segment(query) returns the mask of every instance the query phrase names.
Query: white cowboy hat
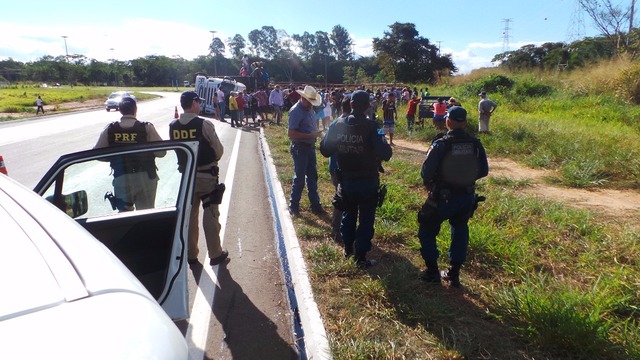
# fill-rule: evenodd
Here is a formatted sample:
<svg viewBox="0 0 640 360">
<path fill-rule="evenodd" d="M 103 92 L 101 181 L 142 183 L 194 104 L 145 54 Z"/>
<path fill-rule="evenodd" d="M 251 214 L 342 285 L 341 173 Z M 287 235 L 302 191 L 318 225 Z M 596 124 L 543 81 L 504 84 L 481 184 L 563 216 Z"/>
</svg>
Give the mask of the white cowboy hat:
<svg viewBox="0 0 640 360">
<path fill-rule="evenodd" d="M 314 106 L 319 106 L 322 102 L 322 97 L 317 93 L 316 89 L 311 86 L 307 85 L 305 87 L 303 91 L 299 90 L 296 90 L 300 95 L 306 99 Z"/>
</svg>

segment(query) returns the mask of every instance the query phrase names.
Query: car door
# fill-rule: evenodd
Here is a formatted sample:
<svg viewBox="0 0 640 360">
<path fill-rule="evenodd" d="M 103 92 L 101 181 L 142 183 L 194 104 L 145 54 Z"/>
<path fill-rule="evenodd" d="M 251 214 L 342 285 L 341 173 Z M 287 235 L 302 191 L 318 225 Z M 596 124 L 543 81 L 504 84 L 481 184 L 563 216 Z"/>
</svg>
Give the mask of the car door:
<svg viewBox="0 0 640 360">
<path fill-rule="evenodd" d="M 163 141 L 144 144 L 110 147 L 68 154 L 60 157 L 37 185 L 34 190 L 70 216 L 112 251 L 149 291 L 173 320 L 180 320 L 188 318 L 187 250 L 188 224 L 195 177 L 198 142 L 185 142 Z"/>
</svg>

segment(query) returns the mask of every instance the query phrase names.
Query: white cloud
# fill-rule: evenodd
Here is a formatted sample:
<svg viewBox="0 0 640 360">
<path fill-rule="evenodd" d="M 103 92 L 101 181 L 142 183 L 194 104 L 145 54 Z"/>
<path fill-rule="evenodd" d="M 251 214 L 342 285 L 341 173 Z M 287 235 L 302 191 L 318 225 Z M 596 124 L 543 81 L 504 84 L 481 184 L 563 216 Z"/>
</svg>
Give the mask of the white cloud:
<svg viewBox="0 0 640 360">
<path fill-rule="evenodd" d="M 353 50 L 356 55 L 364 57 L 371 56 L 373 55 L 373 51 L 372 38 L 368 38 L 360 39 L 352 37 L 353 45 Z"/>
</svg>

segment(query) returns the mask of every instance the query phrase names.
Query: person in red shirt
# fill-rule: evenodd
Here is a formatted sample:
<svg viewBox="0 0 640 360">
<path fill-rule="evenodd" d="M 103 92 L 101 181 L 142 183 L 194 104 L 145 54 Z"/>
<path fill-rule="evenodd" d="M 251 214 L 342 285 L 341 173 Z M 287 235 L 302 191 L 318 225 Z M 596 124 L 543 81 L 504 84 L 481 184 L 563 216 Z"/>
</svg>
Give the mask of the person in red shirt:
<svg viewBox="0 0 640 360">
<path fill-rule="evenodd" d="M 238 109 L 237 110 L 238 119 L 240 124 L 240 126 L 244 126 L 243 121 L 244 123 L 245 116 L 244 112 L 246 104 L 246 101 L 242 92 L 237 92 L 235 97 L 237 104 Z"/>
<path fill-rule="evenodd" d="M 408 103 L 407 111 L 406 116 L 407 120 L 408 128 L 409 131 L 413 131 L 415 120 L 415 116 L 417 109 L 418 106 L 422 100 L 421 98 L 417 98 L 417 94 L 413 93 L 411 98 Z"/>
<path fill-rule="evenodd" d="M 440 97 L 437 102 L 433 104 L 434 113 L 433 122 L 434 125 L 437 130 L 446 130 L 445 121 L 445 116 L 447 112 L 447 105 L 444 98 Z"/>
</svg>

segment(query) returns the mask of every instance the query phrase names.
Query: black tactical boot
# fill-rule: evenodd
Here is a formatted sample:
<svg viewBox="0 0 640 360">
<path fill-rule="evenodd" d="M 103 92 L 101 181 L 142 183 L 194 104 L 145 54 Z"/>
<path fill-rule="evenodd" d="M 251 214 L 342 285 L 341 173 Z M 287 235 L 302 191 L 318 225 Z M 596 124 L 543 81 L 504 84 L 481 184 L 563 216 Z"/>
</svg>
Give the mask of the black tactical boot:
<svg viewBox="0 0 640 360">
<path fill-rule="evenodd" d="M 443 280 L 450 282 L 451 286 L 458 288 L 462 286 L 461 285 L 459 277 L 460 269 L 462 264 L 458 263 L 451 262 L 450 265 L 451 265 L 448 270 L 444 270 L 441 272 L 441 276 Z"/>
<path fill-rule="evenodd" d="M 421 279 L 427 283 L 434 284 L 440 284 L 441 282 L 441 278 L 440 273 L 438 269 L 438 266 L 437 261 L 428 261 L 430 262 L 426 262 L 427 269 L 423 271 L 421 275 Z"/>
<path fill-rule="evenodd" d="M 357 266 L 361 268 L 366 268 L 374 266 L 378 263 L 376 261 L 372 259 L 368 259 L 366 258 L 366 254 L 362 253 L 357 253 L 355 256 L 355 261 Z"/>
<path fill-rule="evenodd" d="M 344 254 L 345 258 L 352 258 L 354 255 L 354 249 L 353 244 L 350 245 L 344 244 Z"/>
</svg>

